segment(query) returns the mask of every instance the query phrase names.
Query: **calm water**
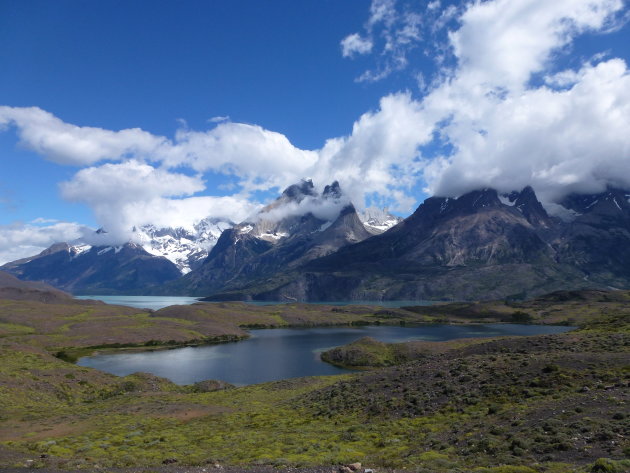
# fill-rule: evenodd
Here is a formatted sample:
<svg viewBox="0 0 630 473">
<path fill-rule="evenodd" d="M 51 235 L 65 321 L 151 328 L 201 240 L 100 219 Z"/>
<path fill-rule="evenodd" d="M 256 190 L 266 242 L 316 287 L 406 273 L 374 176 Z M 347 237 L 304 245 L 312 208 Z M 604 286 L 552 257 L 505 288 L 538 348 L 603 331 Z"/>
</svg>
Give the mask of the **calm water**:
<svg viewBox="0 0 630 473">
<path fill-rule="evenodd" d="M 133 296 L 88 295 L 84 296 L 75 296 L 79 299 L 93 299 L 100 300 L 109 304 L 123 305 L 138 308 L 144 308 L 156 310 L 173 305 L 188 305 L 200 301 L 198 297 L 153 296 Z M 316 302 L 311 304 L 344 306 L 345 305 L 371 305 L 392 308 L 407 306 L 430 305 L 434 303 L 430 301 L 402 301 L 338 301 Z M 287 301 L 244 301 L 249 304 L 261 306 L 283 304 L 287 304 Z"/>
<path fill-rule="evenodd" d="M 136 372 L 148 372 L 169 379 L 178 384 L 188 384 L 207 379 L 219 379 L 238 385 L 245 385 L 302 376 L 340 374 L 348 371 L 326 364 L 319 359 L 320 352 L 336 346 L 343 345 L 365 336 L 370 336 L 384 342 L 398 342 L 414 340 L 442 341 L 459 338 L 558 333 L 568 331 L 571 327 L 503 324 L 486 324 L 482 325 L 438 325 L 415 327 L 383 326 L 254 330 L 250 339 L 234 343 L 149 352 L 101 355 L 81 358 L 77 364 L 122 376 Z"/>
<path fill-rule="evenodd" d="M 158 310 L 165 307 L 173 305 L 188 305 L 199 301 L 199 298 L 195 297 L 156 296 L 111 296 L 87 295 L 85 296 L 74 296 L 78 299 L 93 299 L 100 300 L 108 304 L 122 305 L 131 307 Z"/>
</svg>

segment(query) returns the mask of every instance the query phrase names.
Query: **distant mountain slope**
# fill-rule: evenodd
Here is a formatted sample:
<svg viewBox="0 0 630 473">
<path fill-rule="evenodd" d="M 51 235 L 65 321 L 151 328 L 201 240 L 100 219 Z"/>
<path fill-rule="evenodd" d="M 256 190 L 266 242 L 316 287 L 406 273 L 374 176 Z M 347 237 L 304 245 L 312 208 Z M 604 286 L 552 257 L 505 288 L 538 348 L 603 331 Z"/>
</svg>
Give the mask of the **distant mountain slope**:
<svg viewBox="0 0 630 473">
<path fill-rule="evenodd" d="M 49 285 L 41 282 L 22 281 L 6 272 L 0 270 L 0 299 L 21 300 L 37 301 L 48 303 L 67 303 L 72 300 L 72 296 L 64 292 L 60 291 Z"/>
<path fill-rule="evenodd" d="M 627 288 L 630 277 L 630 204 L 628 200 L 630 193 L 619 189 L 610 189 L 606 192 L 592 195 L 572 195 L 563 200 L 562 205 L 574 213 L 575 218 L 564 226 L 561 236 L 556 243 L 560 259 L 574 265 L 584 272 L 585 278 L 594 283 L 619 288 Z"/>
<path fill-rule="evenodd" d="M 625 191 L 613 190 L 594 196 L 571 196 L 563 203 L 573 215 L 573 221 L 566 222 L 548 215 L 531 188 L 500 197 L 493 189 L 474 191 L 457 198 L 430 197 L 409 217 L 388 231 L 356 244 L 347 246 L 330 255 L 308 262 L 290 273 L 278 274 L 261 283 L 254 283 L 231 294 L 219 294 L 216 298 L 245 297 L 273 300 L 293 299 L 298 300 L 464 299 L 516 297 L 529 296 L 560 289 L 590 287 L 630 287 L 630 208 Z"/>
<path fill-rule="evenodd" d="M 141 247 L 131 243 L 115 247 L 71 246 L 64 242 L 52 246 L 38 255 L 6 264 L 1 269 L 25 281 L 43 281 L 57 288 L 76 294 L 82 294 L 143 293 L 144 288 L 157 285 L 178 278 L 181 274 L 177 267 L 165 258 L 152 256 Z"/>
</svg>

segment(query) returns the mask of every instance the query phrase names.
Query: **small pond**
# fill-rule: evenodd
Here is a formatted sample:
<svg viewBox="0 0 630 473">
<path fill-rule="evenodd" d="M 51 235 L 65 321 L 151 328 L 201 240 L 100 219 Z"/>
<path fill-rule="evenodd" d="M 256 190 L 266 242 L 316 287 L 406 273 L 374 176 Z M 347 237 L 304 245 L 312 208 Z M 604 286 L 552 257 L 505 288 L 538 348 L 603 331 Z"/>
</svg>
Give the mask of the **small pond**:
<svg viewBox="0 0 630 473">
<path fill-rule="evenodd" d="M 240 342 L 148 352 L 106 354 L 81 358 L 77 364 L 122 376 L 136 372 L 147 372 L 169 379 L 178 384 L 188 384 L 207 379 L 220 379 L 236 385 L 245 385 L 303 376 L 341 374 L 347 371 L 322 362 L 319 357 L 320 352 L 336 346 L 344 345 L 365 336 L 370 336 L 384 342 L 400 342 L 412 340 L 443 341 L 460 338 L 508 336 L 520 336 L 566 332 L 573 327 L 506 324 L 476 324 L 472 325 L 430 325 L 411 327 L 389 326 L 341 327 L 251 330 L 251 338 Z"/>
</svg>

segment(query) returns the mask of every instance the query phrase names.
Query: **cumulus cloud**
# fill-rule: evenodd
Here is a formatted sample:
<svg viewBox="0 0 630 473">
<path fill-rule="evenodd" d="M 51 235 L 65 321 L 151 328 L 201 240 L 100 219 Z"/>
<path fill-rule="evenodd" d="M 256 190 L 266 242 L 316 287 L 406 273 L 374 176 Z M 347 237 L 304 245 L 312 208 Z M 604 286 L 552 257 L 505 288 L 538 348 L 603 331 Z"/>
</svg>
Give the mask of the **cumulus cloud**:
<svg viewBox="0 0 630 473">
<path fill-rule="evenodd" d="M 38 219 L 29 223 L 18 222 L 7 225 L 0 225 L 0 265 L 5 263 L 37 254 L 53 244 L 59 242 L 65 242 L 77 240 L 86 234 L 93 232 L 93 230 L 77 223 L 63 222 L 51 222 L 46 219 Z"/>
<path fill-rule="evenodd" d="M 209 171 L 236 177 L 238 184 L 232 202 L 239 202 L 238 211 L 233 204 L 228 208 L 236 216 L 246 215 L 256 203 L 249 203 L 248 196 L 254 191 L 280 190 L 298 181 L 305 176 L 313 176 L 321 186 L 338 179 L 353 197 L 357 206 L 362 207 L 365 195 L 369 193 L 389 194 L 393 188 L 412 185 L 411 176 L 418 171 L 414 166 L 417 145 L 429 136 L 417 103 L 407 94 L 394 94 L 382 98 L 379 109 L 366 113 L 356 121 L 351 135 L 328 140 L 320 150 L 302 150 L 293 145 L 286 136 L 255 125 L 229 122 L 223 122 L 205 131 L 178 129 L 173 140 L 155 136 L 150 141 L 158 144 L 148 159 L 140 152 L 120 156 L 114 148 L 109 155 L 99 154 L 86 162 L 102 160 L 116 161 L 88 167 L 78 171 L 72 179 L 60 185 L 61 194 L 66 200 L 85 203 L 91 207 L 99 223 L 111 233 L 126 239 L 134 225 L 140 225 L 143 212 L 134 209 L 146 208 L 146 212 L 157 220 L 160 206 L 165 206 L 168 199 L 182 200 L 205 190 L 202 174 Z M 81 128 L 54 118 L 40 123 L 42 131 L 33 126 L 32 134 L 45 136 L 54 132 L 47 129 L 50 123 L 61 123 L 60 128 Z M 85 148 L 100 149 L 100 134 L 79 137 Z M 59 157 L 63 152 L 50 145 L 47 152 Z M 91 138 L 96 143 L 85 145 Z M 24 109 L 28 115 L 32 109 Z"/>
<path fill-rule="evenodd" d="M 121 163 L 108 163 L 98 167 L 92 167 L 81 170 L 70 180 L 60 184 L 62 196 L 68 200 L 87 204 L 93 211 L 99 223 L 108 233 L 97 235 L 91 233 L 84 235 L 84 240 L 90 244 L 98 245 L 109 244 L 120 244 L 134 239 L 133 226 L 138 227 L 149 224 L 159 227 L 180 227 L 191 229 L 193 224 L 209 216 L 238 222 L 257 209 L 260 205 L 240 196 L 227 196 L 221 197 L 203 196 L 189 197 L 205 188 L 205 184 L 199 175 L 189 176 L 154 167 L 149 164 L 132 161 Z"/>
<path fill-rule="evenodd" d="M 536 0 L 495 0 L 471 4 L 460 18 L 462 27 L 450 34 L 450 40 L 459 63 L 458 80 L 488 87 L 496 86 L 517 89 L 525 86 L 533 74 L 542 70 L 548 65 L 553 53 L 570 43 L 574 37 L 587 31 L 600 30 L 615 19 L 613 14 L 623 7 L 622 0 L 555 0 L 551 2 L 540 2 Z"/>
<path fill-rule="evenodd" d="M 292 144 L 287 137 L 279 133 L 267 130 L 259 126 L 240 123 L 225 122 L 207 131 L 180 130 L 176 133 L 175 142 L 172 146 L 162 148 L 159 157 L 165 165 L 170 167 L 187 166 L 199 172 L 212 171 L 235 176 L 241 179 L 240 185 L 247 191 L 264 190 L 274 187 L 288 186 L 304 175 L 308 168 L 317 163 L 317 152 L 299 149 Z"/>
<path fill-rule="evenodd" d="M 630 76 L 623 60 L 614 59 L 581 69 L 573 86 L 563 91 L 543 87 L 483 105 L 481 114 L 476 118 L 477 128 L 471 120 L 455 118 L 445 129 L 457 150 L 453 156 L 432 163 L 427 172 L 429 183 L 438 194 L 452 195 L 476 188 L 488 186 L 507 191 L 531 185 L 548 200 L 555 200 L 570 192 L 586 193 L 603 191 L 608 184 L 630 189 L 630 136 L 627 132 L 630 122 Z"/>
<path fill-rule="evenodd" d="M 66 123 L 52 114 L 37 107 L 14 107 L 0 106 L 0 129 L 13 126 L 17 129 L 21 144 L 26 147 L 57 163 L 62 164 L 82 166 L 96 163 L 103 160 L 119 160 L 129 156 L 141 156 L 148 157 L 160 147 L 164 140 L 138 128 L 114 131 L 93 127 L 82 127 Z"/>
<path fill-rule="evenodd" d="M 601 57 L 584 63 L 580 70 L 555 71 L 549 61 L 577 35 L 586 31 L 605 29 L 614 22 L 623 5 L 618 0 L 590 0 L 547 2 L 535 2 L 531 0 L 497 0 L 470 5 L 461 18 L 461 27 L 450 35 L 458 65 L 444 81 L 434 88 L 423 100 L 424 106 L 443 118 L 438 135 L 454 149 L 427 163 L 424 174 L 429 192 L 444 195 L 457 195 L 475 188 L 488 186 L 507 191 L 530 185 L 548 201 L 556 200 L 570 192 L 600 192 L 608 185 L 630 186 L 630 140 L 627 133 L 629 105 L 628 72 L 625 61 L 618 59 L 597 62 Z M 535 87 L 530 82 L 535 74 L 545 74 L 546 85 Z"/>
<path fill-rule="evenodd" d="M 164 202 L 168 198 L 187 196 L 204 189 L 203 180 L 198 176 L 192 177 L 155 168 L 148 164 L 135 161 L 129 161 L 122 163 L 108 163 L 101 166 L 82 169 L 71 180 L 60 184 L 62 197 L 70 201 L 86 203 L 92 209 L 98 221 L 108 232 L 112 244 L 123 242 L 131 237 L 133 226 L 148 223 L 145 219 L 160 216 L 160 210 L 155 204 Z M 143 213 L 141 207 L 154 205 L 151 217 Z"/>
<path fill-rule="evenodd" d="M 310 172 L 316 182 L 338 180 L 342 188 L 359 207 L 363 207 L 366 195 L 375 193 L 390 198 L 395 190 L 407 190 L 414 185 L 421 167 L 417 159 L 417 148 L 432 138 L 433 121 L 425 112 L 421 104 L 411 98 L 409 93 L 390 95 L 382 98 L 378 110 L 364 114 L 354 123 L 351 135 L 329 140 L 320 151 L 320 158 L 316 166 Z M 388 204 L 393 208 L 402 203 L 389 199 Z M 408 206 L 403 203 L 404 207 L 396 210 L 409 211 Z"/>
</svg>

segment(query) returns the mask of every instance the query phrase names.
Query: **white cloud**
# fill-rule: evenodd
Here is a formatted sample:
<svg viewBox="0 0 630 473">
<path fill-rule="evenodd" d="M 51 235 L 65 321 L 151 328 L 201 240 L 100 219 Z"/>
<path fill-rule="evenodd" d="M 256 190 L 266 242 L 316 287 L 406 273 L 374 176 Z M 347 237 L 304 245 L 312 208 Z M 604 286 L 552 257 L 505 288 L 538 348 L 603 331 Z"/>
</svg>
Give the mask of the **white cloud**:
<svg viewBox="0 0 630 473">
<path fill-rule="evenodd" d="M 152 224 L 161 227 L 180 227 L 191 228 L 194 223 L 209 216 L 230 220 L 238 222 L 257 208 L 257 204 L 250 202 L 243 197 L 234 196 L 216 197 L 188 197 L 206 188 L 200 176 L 188 176 L 153 167 L 149 164 L 130 161 L 124 163 L 106 164 L 81 170 L 71 180 L 61 184 L 62 196 L 67 200 L 85 203 L 92 209 L 99 224 L 107 230 L 107 235 L 98 236 L 91 235 L 86 236 L 90 243 L 109 244 L 123 243 L 133 238 L 132 227 Z"/>
<path fill-rule="evenodd" d="M 144 153 L 131 152 L 127 155 L 97 153 L 93 158 L 85 157 L 85 162 L 98 162 L 101 158 L 119 162 L 111 162 L 81 169 L 68 181 L 60 184 L 61 195 L 66 200 L 84 203 L 92 209 L 99 224 L 109 231 L 106 238 L 110 244 L 119 243 L 132 237 L 131 228 L 147 223 L 189 226 L 195 221 L 208 216 L 225 216 L 237 221 L 256 210 L 257 203 L 247 200 L 252 191 L 282 189 L 306 176 L 314 176 L 319 187 L 338 179 L 352 196 L 357 206 L 363 207 L 366 194 L 381 193 L 389 197 L 394 189 L 408 186 L 414 181 L 410 177 L 417 169 L 413 162 L 418 144 L 430 136 L 417 105 L 407 93 L 383 97 L 379 110 L 365 114 L 355 123 L 351 136 L 330 139 L 321 150 L 303 150 L 296 147 L 283 135 L 255 125 L 227 122 L 221 123 L 206 131 L 178 130 L 173 141 L 151 135 L 149 140 L 141 140 L 159 144 L 148 159 L 143 159 Z M 238 193 L 230 197 L 198 196 L 207 189 L 201 175 L 208 171 L 238 177 Z M 17 122 L 19 133 L 24 134 L 19 126 L 26 126 L 30 135 L 49 136 L 57 128 L 74 130 L 83 128 L 63 122 L 47 112 L 36 109 L 35 114 L 48 118 L 38 122 Z M 79 143 L 74 147 L 70 134 L 63 150 L 79 148 L 102 150 L 100 133 L 75 136 Z M 57 156 L 64 152 L 50 144 L 44 152 Z M 30 116 L 32 109 L 12 109 L 13 116 L 23 114 Z M 126 149 L 141 149 L 130 141 Z M 147 133 L 139 130 L 139 137 Z"/>
<path fill-rule="evenodd" d="M 353 33 L 344 38 L 341 42 L 342 52 L 343 57 L 352 57 L 356 55 L 362 55 L 371 52 L 373 45 L 372 41 L 368 38 L 362 38 L 358 33 Z"/>
<path fill-rule="evenodd" d="M 213 171 L 241 178 L 241 184 L 247 191 L 260 189 L 264 190 L 276 186 L 283 187 L 291 184 L 304 175 L 305 171 L 317 161 L 317 152 L 296 148 L 283 134 L 267 130 L 259 126 L 240 123 L 225 122 L 207 131 L 179 130 L 176 134 L 174 145 L 162 148 L 159 157 L 168 167 L 186 166 L 200 172 Z"/>
<path fill-rule="evenodd" d="M 138 128 L 113 131 L 92 127 L 81 127 L 64 122 L 50 113 L 36 107 L 25 108 L 0 106 L 0 129 L 12 125 L 17 128 L 21 144 L 55 162 L 62 164 L 82 166 L 96 163 L 103 160 L 120 160 L 127 156 L 148 156 L 162 145 L 164 138 L 155 136 Z"/>
<path fill-rule="evenodd" d="M 359 207 L 363 207 L 366 195 L 376 193 L 390 198 L 394 190 L 406 190 L 415 182 L 420 166 L 416 159 L 418 146 L 430 140 L 433 124 L 418 102 L 414 101 L 409 94 L 397 94 L 383 97 L 378 111 L 365 113 L 354 123 L 351 136 L 329 140 L 320 152 L 320 159 L 310 173 L 316 182 L 339 181 L 343 189 Z"/>
<path fill-rule="evenodd" d="M 510 95 L 502 100 L 487 99 L 486 103 L 477 102 L 481 111 L 473 120 L 455 117 L 445 131 L 458 150 L 440 170 L 437 162 L 428 173 L 430 186 L 439 194 L 452 195 L 483 186 L 488 186 L 507 191 L 531 185 L 548 200 L 554 200 L 569 192 L 600 192 L 608 185 L 630 188 L 630 115 L 630 74 L 623 60 L 613 59 L 593 66 L 589 65 L 574 75 L 575 84 L 567 90 L 556 90 L 546 87 L 526 91 L 516 96 Z"/>
<path fill-rule="evenodd" d="M 238 223 L 259 209 L 261 205 L 238 196 L 226 196 L 220 197 L 206 196 L 176 199 L 157 198 L 150 200 L 127 203 L 120 209 L 124 219 L 137 225 L 153 224 L 157 227 L 180 227 L 192 229 L 192 225 L 202 219 L 210 216 L 231 221 Z"/>
<path fill-rule="evenodd" d="M 92 167 L 81 170 L 70 180 L 60 185 L 62 196 L 69 201 L 82 202 L 91 207 L 99 224 L 108 231 L 113 243 L 119 243 L 129 239 L 133 225 L 143 224 L 147 216 L 133 211 L 139 204 L 158 201 L 168 197 L 187 196 L 204 189 L 204 184 L 199 177 L 190 177 L 182 174 L 172 173 L 162 169 L 157 169 L 149 165 L 133 161 L 116 164 L 105 164 L 99 167 Z M 159 215 L 160 209 L 154 208 L 153 218 Z"/>
<path fill-rule="evenodd" d="M 87 233 L 93 231 L 87 227 L 77 223 L 59 222 L 42 225 L 47 219 L 36 219 L 38 225 L 17 222 L 9 225 L 0 225 L 0 265 L 5 263 L 37 254 L 53 244 L 59 242 L 66 242 L 75 240 Z"/>
<path fill-rule="evenodd" d="M 349 199 L 345 195 L 338 199 L 307 196 L 298 202 L 292 201 L 273 208 L 265 212 L 256 215 L 255 219 L 262 219 L 274 222 L 292 216 L 300 216 L 309 213 L 322 220 L 329 221 L 335 220 L 343 208 L 348 205 Z"/>
<path fill-rule="evenodd" d="M 490 88 L 496 86 L 517 89 L 525 86 L 533 73 L 542 71 L 548 64 L 554 52 L 570 43 L 574 37 L 587 31 L 602 29 L 611 19 L 613 14 L 623 7 L 622 0 L 555 0 L 547 3 L 537 0 L 496 0 L 471 4 L 460 19 L 463 27 L 449 35 L 460 66 L 458 79 Z"/>
<path fill-rule="evenodd" d="M 630 84 L 626 65 L 620 58 L 597 63 L 602 57 L 593 58 L 578 71 L 554 71 L 550 60 L 559 49 L 564 47 L 577 35 L 585 31 L 607 28 L 623 5 L 617 0 L 590 0 L 547 2 L 527 0 L 497 0 L 471 5 L 461 18 L 462 27 L 451 35 L 459 66 L 424 99 L 423 105 L 447 123 L 440 130 L 441 135 L 455 150 L 431 161 L 424 170 L 429 192 L 444 195 L 456 195 L 476 188 L 489 186 L 508 191 L 531 185 L 549 202 L 569 192 L 593 192 L 603 190 L 607 185 L 630 186 L 630 139 L 628 133 L 630 102 Z M 545 74 L 547 86 L 534 87 L 529 84 L 532 74 Z"/>
</svg>

